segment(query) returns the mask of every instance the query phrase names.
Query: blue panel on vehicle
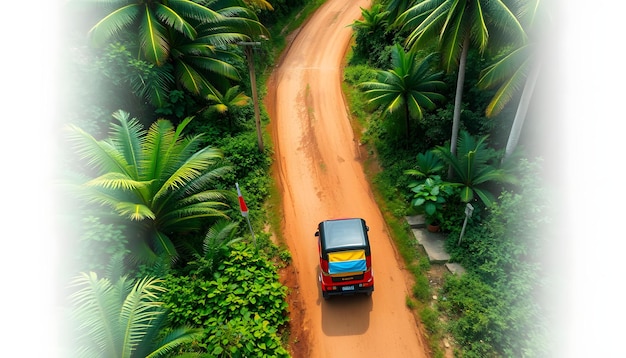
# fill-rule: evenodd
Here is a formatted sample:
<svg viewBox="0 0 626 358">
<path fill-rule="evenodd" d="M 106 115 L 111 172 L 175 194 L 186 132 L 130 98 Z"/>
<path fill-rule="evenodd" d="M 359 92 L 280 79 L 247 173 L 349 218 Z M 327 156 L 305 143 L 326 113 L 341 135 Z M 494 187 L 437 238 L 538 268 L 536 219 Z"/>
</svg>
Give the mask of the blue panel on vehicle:
<svg viewBox="0 0 626 358">
<path fill-rule="evenodd" d="M 353 273 L 358 272 L 362 272 L 366 270 L 366 264 L 365 260 L 357 260 L 353 261 L 333 262 L 329 262 L 329 274 Z"/>
<path fill-rule="evenodd" d="M 366 270 L 365 250 L 350 250 L 352 251 L 335 252 L 329 254 L 329 274 L 353 273 L 358 272 L 362 272 Z"/>
</svg>

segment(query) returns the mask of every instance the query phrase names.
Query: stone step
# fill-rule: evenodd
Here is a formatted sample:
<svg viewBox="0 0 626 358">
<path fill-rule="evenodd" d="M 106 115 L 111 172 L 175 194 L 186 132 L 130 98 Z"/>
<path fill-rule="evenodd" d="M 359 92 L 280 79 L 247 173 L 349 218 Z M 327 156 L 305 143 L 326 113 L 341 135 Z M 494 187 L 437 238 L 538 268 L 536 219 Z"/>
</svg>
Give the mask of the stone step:
<svg viewBox="0 0 626 358">
<path fill-rule="evenodd" d="M 423 247 L 429 259 L 429 263 L 441 264 L 445 264 L 446 268 L 453 274 L 462 275 L 466 270 L 458 263 L 449 263 L 450 255 L 446 252 L 445 247 L 446 235 L 439 232 L 434 233 L 427 230 L 425 221 L 422 215 L 418 215 L 416 216 L 407 216 L 406 219 L 411 228 L 411 230 L 418 243 Z"/>
<path fill-rule="evenodd" d="M 446 267 L 450 273 L 460 276 L 465 273 L 465 270 L 460 264 L 456 263 L 451 263 L 449 262 L 445 264 Z"/>
<path fill-rule="evenodd" d="M 419 244 L 423 247 L 426 252 L 431 263 L 445 263 L 449 261 L 450 255 L 446 252 L 444 247 L 445 241 L 445 236 L 440 233 L 432 233 L 425 229 L 412 229 L 413 234 L 417 240 Z"/>
<path fill-rule="evenodd" d="M 426 223 L 425 219 L 423 215 L 417 215 L 413 216 L 406 216 L 405 218 L 407 222 L 411 228 L 424 228 L 426 227 Z"/>
</svg>

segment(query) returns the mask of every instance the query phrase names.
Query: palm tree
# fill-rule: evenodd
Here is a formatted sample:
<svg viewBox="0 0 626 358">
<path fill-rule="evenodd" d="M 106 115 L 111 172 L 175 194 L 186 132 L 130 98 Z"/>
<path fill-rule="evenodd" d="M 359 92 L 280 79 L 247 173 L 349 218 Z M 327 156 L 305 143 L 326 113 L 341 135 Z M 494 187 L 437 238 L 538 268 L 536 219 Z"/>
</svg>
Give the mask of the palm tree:
<svg viewBox="0 0 626 358">
<path fill-rule="evenodd" d="M 269 32 L 259 21 L 254 11 L 240 5 L 237 0 L 215 1 L 206 1 L 206 6 L 215 6 L 215 13 L 221 16 L 217 21 L 205 21 L 197 25 L 198 36 L 193 40 L 176 33 L 172 33 L 172 43 L 171 60 L 174 66 L 176 79 L 184 88 L 196 95 L 216 94 L 217 88 L 224 88 L 229 86 L 231 81 L 240 81 L 240 76 L 232 63 L 241 62 L 241 57 L 229 47 L 240 42 L 246 42 L 258 37 L 269 37 Z"/>
<path fill-rule="evenodd" d="M 239 79 L 236 69 L 227 61 L 238 56 L 231 51 L 226 51 L 224 46 L 241 41 L 246 41 L 260 35 L 269 36 L 269 32 L 259 21 L 253 10 L 249 9 L 242 3 L 235 0 L 194 2 L 190 0 L 93 0 L 109 6 L 109 13 L 100 20 L 90 29 L 89 34 L 95 44 L 103 44 L 112 39 L 128 35 L 128 30 L 137 43 L 139 57 L 158 66 L 162 66 L 167 63 L 172 63 L 177 81 L 186 89 L 195 95 L 202 95 L 213 89 L 212 82 L 222 77 L 233 79 Z M 209 78 L 212 73 L 219 78 Z"/>
<path fill-rule="evenodd" d="M 195 39 L 198 34 L 193 23 L 205 21 L 219 21 L 223 16 L 214 11 L 191 0 L 159 0 L 153 1 L 131 0 L 94 0 L 98 3 L 105 4 L 112 11 L 99 21 L 90 29 L 89 34 L 96 44 L 101 44 L 126 30 L 130 30 L 137 35 L 141 56 L 150 62 L 160 66 L 166 62 L 169 56 L 170 48 L 170 31 L 179 33 L 188 38 Z"/>
<path fill-rule="evenodd" d="M 437 175 L 444 169 L 444 164 L 439 156 L 436 155 L 434 151 L 430 150 L 423 153 L 419 153 L 416 158 L 416 169 L 407 169 L 404 173 L 408 175 L 417 177 L 418 179 L 427 178 Z"/>
<path fill-rule="evenodd" d="M 395 45 L 392 49 L 392 69 L 385 71 L 377 71 L 377 80 L 372 82 L 365 82 L 360 85 L 364 90 L 369 103 L 378 106 L 382 106 L 387 115 L 392 115 L 399 111 L 405 120 L 407 140 L 410 136 L 410 119 L 420 120 L 423 116 L 424 109 L 432 109 L 436 107 L 434 101 L 444 99 L 444 96 L 437 92 L 446 84 L 440 80 L 442 72 L 432 72 L 430 63 L 436 54 L 431 54 L 419 62 L 414 51 L 406 53 L 400 45 Z"/>
<path fill-rule="evenodd" d="M 177 256 L 176 246 L 172 235 L 200 230 L 204 219 L 219 217 L 227 217 L 223 210 L 228 208 L 227 200 L 234 200 L 232 192 L 214 189 L 210 186 L 214 180 L 221 177 L 232 168 L 221 164 L 222 152 L 212 147 L 199 148 L 202 135 L 182 138 L 182 131 L 193 118 L 187 118 L 176 128 L 167 120 L 157 120 L 146 132 L 136 118 L 129 119 L 129 113 L 118 111 L 112 116 L 119 122 L 111 124 L 110 139 L 98 140 L 74 125 L 69 125 L 70 139 L 80 158 L 97 171 L 94 178 L 79 186 L 80 194 L 90 202 L 110 207 L 119 215 L 139 224 L 141 237 L 140 243 L 145 252 L 136 253 L 143 259 L 154 258 L 161 254 L 173 259 Z"/>
<path fill-rule="evenodd" d="M 404 12 L 396 20 L 396 24 L 412 31 L 407 38 L 407 45 L 411 48 L 417 48 L 426 42 L 435 40 L 442 55 L 442 61 L 445 71 L 450 74 L 458 64 L 456 89 L 450 150 L 452 154 L 456 153 L 456 147 L 460 122 L 461 109 L 467 56 L 470 46 L 475 46 L 481 53 L 485 51 L 492 37 L 505 41 L 525 41 L 526 35 L 514 12 L 515 8 L 511 8 L 502 0 L 425 0 L 416 4 Z M 502 39 L 497 35 L 503 35 Z"/>
<path fill-rule="evenodd" d="M 416 0 L 384 0 L 382 3 L 385 9 L 388 13 L 390 19 L 395 19 L 414 4 Z"/>
<path fill-rule="evenodd" d="M 212 104 L 207 107 L 207 110 L 218 113 L 219 115 L 227 118 L 230 127 L 232 127 L 232 116 L 228 115 L 229 110 L 238 107 L 242 107 L 246 105 L 250 102 L 250 98 L 242 92 L 239 92 L 239 86 L 234 86 L 228 88 L 224 94 L 217 91 L 213 94 L 207 95 L 207 98 Z"/>
<path fill-rule="evenodd" d="M 356 45 L 354 49 L 357 56 L 368 59 L 373 58 L 380 58 L 384 49 L 383 44 L 388 43 L 387 39 L 388 17 L 388 12 L 383 9 L 382 5 L 378 4 L 374 4 L 370 9 L 361 8 L 362 20 L 355 20 L 351 26 L 355 34 L 355 41 Z M 376 62 L 370 64 L 376 67 Z"/>
<path fill-rule="evenodd" d="M 211 279 L 213 273 L 217 268 L 222 260 L 228 256 L 230 246 L 242 240 L 243 238 L 234 236 L 237 234 L 238 223 L 227 220 L 218 220 L 207 232 L 203 244 L 203 254 L 195 253 L 195 261 L 187 263 L 191 267 L 195 266 L 198 268 L 193 274 L 203 274 L 206 279 Z"/>
<path fill-rule="evenodd" d="M 70 297 L 73 306 L 71 312 L 75 325 L 72 329 L 78 330 L 71 336 L 77 343 L 73 348 L 77 357 L 117 357 L 121 358 L 142 357 L 165 357 L 182 345 L 198 339 L 202 335 L 202 330 L 186 327 L 167 329 L 166 312 L 158 298 L 160 293 L 166 291 L 161 285 L 162 280 L 146 277 L 134 283 L 124 276 L 114 282 L 104 278 L 99 278 L 95 272 L 80 273 L 73 281 L 73 286 L 78 289 Z"/>
<path fill-rule="evenodd" d="M 460 189 L 461 201 L 466 203 L 472 201 L 476 194 L 486 206 L 491 206 L 495 199 L 494 197 L 484 185 L 490 182 L 507 183 L 517 183 L 516 177 L 508 171 L 502 168 L 495 167 L 493 163 L 495 161 L 496 153 L 488 148 L 486 144 L 487 136 L 480 137 L 478 140 L 473 137 L 466 131 L 462 131 L 458 141 L 458 153 L 454 155 L 448 147 L 442 146 L 437 146 L 433 151 L 438 155 L 449 165 L 453 168 L 453 172 L 457 176 L 452 179 L 459 183 Z"/>
<path fill-rule="evenodd" d="M 497 115 L 522 88 L 522 93 L 506 146 L 504 159 L 510 157 L 518 142 L 525 118 L 540 71 L 542 65 L 537 56 L 539 31 L 538 23 L 544 24 L 537 19 L 545 17 L 542 4 L 539 0 L 525 2 L 522 21 L 529 36 L 527 41 L 519 47 L 511 47 L 504 56 L 481 72 L 478 87 L 484 89 L 499 87 L 485 111 L 487 118 Z"/>
</svg>

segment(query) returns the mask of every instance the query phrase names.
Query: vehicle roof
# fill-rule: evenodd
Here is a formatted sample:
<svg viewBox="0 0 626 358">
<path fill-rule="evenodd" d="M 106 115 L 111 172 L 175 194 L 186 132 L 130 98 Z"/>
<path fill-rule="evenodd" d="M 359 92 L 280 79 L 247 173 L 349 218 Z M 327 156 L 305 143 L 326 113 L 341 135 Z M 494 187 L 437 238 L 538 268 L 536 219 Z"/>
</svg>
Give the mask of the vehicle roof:
<svg viewBox="0 0 626 358">
<path fill-rule="evenodd" d="M 328 220 L 324 221 L 319 224 L 320 235 L 325 245 L 322 245 L 327 249 L 332 249 L 348 247 L 363 246 L 367 246 L 366 228 L 364 220 L 359 218 L 355 218 L 351 219 L 346 219 Z"/>
</svg>

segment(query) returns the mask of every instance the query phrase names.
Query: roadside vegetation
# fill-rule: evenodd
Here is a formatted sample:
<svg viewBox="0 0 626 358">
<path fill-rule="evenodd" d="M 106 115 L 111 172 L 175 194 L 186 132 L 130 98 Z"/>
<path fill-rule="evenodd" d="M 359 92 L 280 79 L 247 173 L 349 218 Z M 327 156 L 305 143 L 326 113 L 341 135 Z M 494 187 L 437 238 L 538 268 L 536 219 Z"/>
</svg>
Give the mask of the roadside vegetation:
<svg viewBox="0 0 626 358">
<path fill-rule="evenodd" d="M 62 274 L 68 331 L 64 334 L 67 356 L 113 356 L 136 357 L 202 356 L 221 357 L 256 356 L 288 357 L 288 324 L 287 289 L 279 281 L 278 270 L 290 264 L 290 256 L 280 239 L 274 241 L 266 228 L 273 216 L 270 207 L 272 145 L 265 138 L 263 151 L 259 150 L 247 56 L 240 42 L 260 42 L 253 51 L 258 89 L 262 100 L 264 83 L 286 42 L 284 38 L 323 2 L 283 1 L 198 1 L 182 0 L 149 2 L 70 1 L 61 9 L 69 21 L 64 22 L 63 98 L 59 144 L 63 149 L 58 177 L 61 201 L 58 216 L 65 238 L 66 256 Z M 241 214 L 234 184 L 238 183 L 249 210 L 246 219 Z M 261 103 L 261 126 L 268 122 Z"/>
<path fill-rule="evenodd" d="M 59 146 L 64 149 L 58 171 L 60 206 L 56 217 L 63 227 L 66 256 L 62 274 L 69 327 L 66 338 L 67 356 L 190 356 L 233 357 L 262 355 L 288 357 L 288 323 L 287 291 L 278 280 L 278 269 L 290 264 L 290 256 L 280 237 L 272 240 L 266 226 L 276 222 L 278 200 L 270 174 L 272 144 L 263 136 L 264 148 L 259 150 L 250 76 L 243 42 L 260 42 L 253 51 L 259 98 L 263 98 L 265 81 L 286 43 L 285 38 L 324 2 L 248 0 L 204 1 L 128 1 L 125 7 L 113 1 L 73 1 L 63 5 L 64 23 L 63 80 Z M 521 130 L 527 113 L 529 125 L 540 120 L 531 101 L 521 100 L 537 79 L 533 58 L 536 31 L 532 0 L 515 4 L 507 16 L 493 7 L 484 7 L 488 31 L 474 32 L 482 26 L 471 26 L 463 31 L 471 37 L 458 38 L 437 22 L 421 22 L 440 3 L 428 0 L 419 2 L 377 2 L 354 24 L 355 40 L 345 71 L 345 89 L 370 157 L 375 194 L 402 255 L 416 280 L 407 304 L 414 309 L 427 329 L 435 356 L 442 356 L 441 337 L 453 335 L 460 357 L 547 356 L 547 312 L 539 298 L 547 282 L 540 255 L 546 238 L 539 224 L 550 222 L 549 204 L 542 186 L 541 153 Z M 432 292 L 426 274 L 430 264 L 413 239 L 403 216 L 423 212 L 448 235 L 448 250 L 469 272 L 462 277 L 448 276 L 440 292 Z M 457 243 L 467 203 L 475 209 L 461 243 Z M 240 211 L 235 186 L 238 182 L 250 212 L 245 218 Z M 260 126 L 268 122 L 261 103 Z"/>
<path fill-rule="evenodd" d="M 375 1 L 371 8 L 362 10 L 363 19 L 354 22 L 355 37 L 344 73 L 344 89 L 371 159 L 368 172 L 397 246 L 414 277 L 414 287 L 406 302 L 424 324 L 434 356 L 444 357 L 443 337 L 452 337 L 455 356 L 467 357 L 492 357 L 550 356 L 549 336 L 550 310 L 545 299 L 550 280 L 545 255 L 552 232 L 548 229 L 553 216 L 545 167 L 543 147 L 524 126 L 535 128 L 546 121 L 531 94 L 538 81 L 538 56 L 531 49 L 537 47 L 536 35 L 546 24 L 544 4 L 533 1 L 497 4 L 480 1 L 425 1 L 412 2 Z M 446 247 L 453 262 L 460 263 L 467 271 L 461 276 L 445 274 L 443 286 L 435 290 L 429 284 L 428 274 L 431 264 L 416 242 L 404 217 L 423 214 L 428 224 L 437 224 L 446 237 Z M 474 210 L 461 239 L 461 233 L 468 205 Z M 472 23 L 483 18 L 485 23 Z"/>
</svg>

